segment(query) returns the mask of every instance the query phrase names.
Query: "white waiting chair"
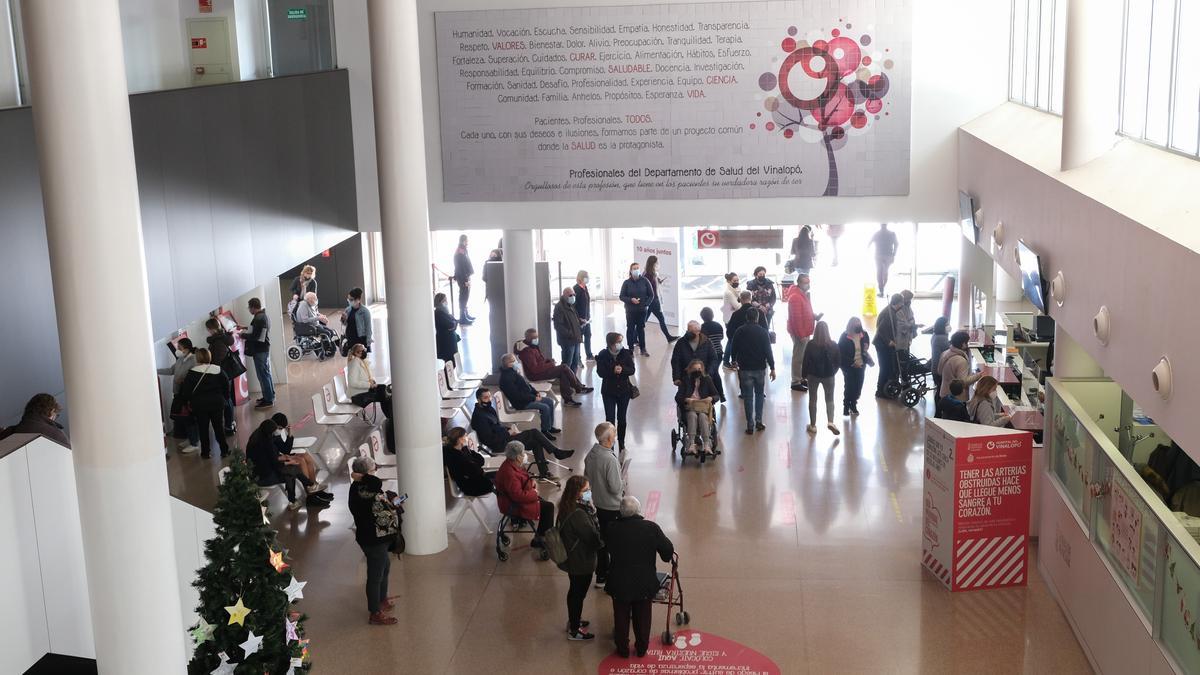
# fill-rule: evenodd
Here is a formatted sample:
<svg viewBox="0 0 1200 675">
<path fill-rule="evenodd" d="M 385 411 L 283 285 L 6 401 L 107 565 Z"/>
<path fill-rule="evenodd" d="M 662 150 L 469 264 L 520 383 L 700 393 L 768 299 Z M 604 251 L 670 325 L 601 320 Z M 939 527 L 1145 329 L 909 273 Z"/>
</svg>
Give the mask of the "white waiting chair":
<svg viewBox="0 0 1200 675">
<path fill-rule="evenodd" d="M 335 373 L 333 380 L 337 403 L 341 404 L 352 405 L 353 403 L 348 393 L 347 381 L 345 375 L 345 369 L 343 368 Z"/>
<path fill-rule="evenodd" d="M 448 519 L 448 532 L 453 533 L 469 510 L 488 535 L 495 534 L 479 510 L 478 501 L 481 497 L 468 496 L 462 492 L 447 470 L 444 469 L 445 479 L 451 496 L 463 503 L 458 509 L 458 515 L 452 519 Z"/>
<path fill-rule="evenodd" d="M 473 391 L 454 390 L 449 387 L 447 380 L 446 374 L 444 370 L 439 369 L 437 375 L 439 390 L 441 398 L 448 400 L 465 400 L 473 395 Z"/>
<path fill-rule="evenodd" d="M 481 381 L 487 377 L 486 374 L 474 373 L 468 373 L 465 368 L 461 351 L 455 353 L 453 361 L 460 378 L 466 380 L 477 380 Z"/>
<path fill-rule="evenodd" d="M 301 450 L 308 451 L 316 444 L 318 439 L 315 437 L 294 437 L 292 449 L 297 450 Z"/>
<path fill-rule="evenodd" d="M 350 415 L 352 420 L 354 415 L 361 413 L 363 409 L 357 405 L 338 403 L 333 383 L 331 382 L 325 384 L 322 388 L 322 395 L 326 411 L 332 415 Z"/>
<path fill-rule="evenodd" d="M 323 401 L 323 393 L 314 393 L 312 397 L 314 423 L 326 428 L 328 432 L 332 433 L 339 444 L 338 450 L 342 451 L 350 447 L 340 432 L 341 427 L 345 426 L 353 420 L 353 415 L 347 414 L 333 414 L 326 411 Z"/>
<path fill-rule="evenodd" d="M 446 378 L 448 390 L 456 392 L 467 392 L 473 394 L 478 387 L 478 383 L 465 382 L 456 379 L 453 375 L 455 372 L 452 365 L 443 365 L 438 367 Z"/>
<path fill-rule="evenodd" d="M 447 362 L 445 368 L 449 382 L 452 387 L 457 389 L 478 388 L 482 383 L 482 378 L 474 378 L 464 377 L 459 371 L 454 362 Z"/>
<path fill-rule="evenodd" d="M 492 395 L 494 405 L 500 422 L 504 424 L 524 425 L 528 428 L 538 425 L 540 413 L 535 410 L 523 411 L 515 410 L 509 403 L 501 391 L 495 390 Z"/>
<path fill-rule="evenodd" d="M 374 428 L 368 435 L 364 445 L 367 447 L 369 454 L 374 460 L 378 466 L 395 466 L 397 456 L 387 453 L 381 428 Z"/>
</svg>

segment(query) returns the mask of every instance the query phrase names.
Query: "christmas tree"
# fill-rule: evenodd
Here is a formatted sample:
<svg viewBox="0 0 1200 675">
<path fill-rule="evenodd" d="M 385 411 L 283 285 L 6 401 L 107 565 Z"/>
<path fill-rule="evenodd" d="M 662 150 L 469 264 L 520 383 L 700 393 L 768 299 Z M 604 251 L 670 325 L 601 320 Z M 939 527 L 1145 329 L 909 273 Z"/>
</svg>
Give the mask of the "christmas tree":
<svg viewBox="0 0 1200 675">
<path fill-rule="evenodd" d="M 195 585 L 200 593 L 199 621 L 189 632 L 196 646 L 188 671 L 191 675 L 207 675 L 214 673 L 294 674 L 308 672 L 311 665 L 303 625 L 307 617 L 293 610 L 292 604 L 301 597 L 304 584 L 292 576 L 285 552 L 277 540 L 243 454 L 235 449 L 226 475 L 221 485 L 214 513 L 216 536 L 205 544 L 207 564 L 199 570 Z"/>
</svg>

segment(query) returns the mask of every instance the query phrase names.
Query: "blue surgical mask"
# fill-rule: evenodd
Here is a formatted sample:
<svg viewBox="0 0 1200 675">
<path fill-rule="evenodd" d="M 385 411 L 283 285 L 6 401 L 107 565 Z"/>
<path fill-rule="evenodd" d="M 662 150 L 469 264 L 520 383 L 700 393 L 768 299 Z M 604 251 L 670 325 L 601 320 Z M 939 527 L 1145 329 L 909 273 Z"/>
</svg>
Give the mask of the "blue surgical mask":
<svg viewBox="0 0 1200 675">
<path fill-rule="evenodd" d="M 637 278 L 641 276 L 641 270 L 639 269 L 635 269 L 630 271 L 630 273 L 633 278 Z"/>
<path fill-rule="evenodd" d="M 581 497 L 581 501 L 585 503 L 592 503 L 592 491 L 589 489 L 582 493 Z"/>
<path fill-rule="evenodd" d="M 530 341 L 531 345 L 535 346 L 539 345 L 540 340 L 538 339 L 540 338 L 534 338 Z"/>
<path fill-rule="evenodd" d="M 566 300 L 569 305 L 571 305 L 575 304 L 576 300 L 575 296 L 571 295 L 573 296 L 567 296 Z"/>
</svg>

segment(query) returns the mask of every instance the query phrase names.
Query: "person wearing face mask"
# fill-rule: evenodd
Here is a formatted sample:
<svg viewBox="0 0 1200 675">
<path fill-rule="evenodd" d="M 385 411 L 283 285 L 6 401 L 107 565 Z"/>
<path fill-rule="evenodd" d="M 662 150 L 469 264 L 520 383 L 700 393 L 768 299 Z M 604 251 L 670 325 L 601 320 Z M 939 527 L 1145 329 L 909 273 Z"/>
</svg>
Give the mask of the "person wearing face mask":
<svg viewBox="0 0 1200 675">
<path fill-rule="evenodd" d="M 569 576 L 569 588 L 566 599 L 568 617 L 567 628 L 567 639 L 573 641 L 584 641 L 594 639 L 595 635 L 585 630 L 590 622 L 582 619 L 582 609 L 597 562 L 597 554 L 602 542 L 595 510 L 592 504 L 593 495 L 587 478 L 579 474 L 570 477 L 564 487 L 558 505 L 557 525 L 567 554 L 567 560 L 558 566 Z"/>
<path fill-rule="evenodd" d="M 517 359 L 515 355 L 508 353 L 501 356 L 501 369 L 499 377 L 499 387 L 510 405 L 516 410 L 536 410 L 539 414 L 541 422 L 540 427 L 543 434 L 552 441 L 557 439 L 552 435 L 562 431 L 553 426 L 554 421 L 555 401 L 552 397 L 547 397 L 533 388 L 522 374 L 516 371 L 515 366 Z"/>
<path fill-rule="evenodd" d="M 577 371 L 581 367 L 580 346 L 583 340 L 581 320 L 576 310 L 577 297 L 573 288 L 569 287 L 564 289 L 560 298 L 553 310 L 552 319 L 557 341 L 561 354 L 561 364 L 573 371 Z"/>
<path fill-rule="evenodd" d="M 832 341 L 828 325 L 823 321 L 817 321 L 812 341 L 805 352 L 802 369 L 802 376 L 810 382 L 811 390 L 808 399 L 809 422 L 807 432 L 814 435 L 817 431 L 816 425 L 817 415 L 817 396 L 823 388 L 826 411 L 827 427 L 835 436 L 841 433 L 834 421 L 834 399 L 835 377 L 838 371 L 840 358 L 837 344 Z"/>
<path fill-rule="evenodd" d="M 356 344 L 362 344 L 367 352 L 371 351 L 372 335 L 372 320 L 370 311 L 363 301 L 364 293 L 362 288 L 356 287 L 350 290 L 347 296 L 347 309 L 343 312 L 341 320 L 344 325 L 343 355 L 347 354 L 350 347 Z"/>
<path fill-rule="evenodd" d="M 581 270 L 577 273 L 576 282 L 572 289 L 576 298 L 574 308 L 580 321 L 582 343 L 587 361 L 595 361 L 591 345 L 592 328 L 591 323 L 591 307 L 590 292 L 588 288 L 589 276 L 587 270 Z"/>
<path fill-rule="evenodd" d="M 602 381 L 601 391 L 606 419 L 609 423 L 616 425 L 618 442 L 621 450 L 625 450 L 625 435 L 627 424 L 627 412 L 634 386 L 630 379 L 636 372 L 632 351 L 623 347 L 623 336 L 619 333 L 611 332 L 606 335 L 607 348 L 598 354 L 596 360 L 596 372 Z"/>
<path fill-rule="evenodd" d="M 582 404 L 573 397 L 577 393 L 591 393 L 592 387 L 583 385 L 573 370 L 565 365 L 555 363 L 554 359 L 546 359 L 539 348 L 540 340 L 537 330 L 531 328 L 526 331 L 523 345 L 517 354 L 521 361 L 525 376 L 532 381 L 543 381 L 558 380 L 564 405 L 571 407 L 578 407 Z"/>
<path fill-rule="evenodd" d="M 293 281 L 291 286 L 292 300 L 297 302 L 309 293 L 317 293 L 318 289 L 315 266 L 309 265 L 305 265 L 302 269 L 300 274 Z"/>
<path fill-rule="evenodd" d="M 787 328 L 793 344 L 791 367 L 791 389 L 795 391 L 807 391 L 808 386 L 802 372 L 805 350 L 813 335 L 816 321 L 822 320 L 823 314 L 814 315 L 810 298 L 811 281 L 807 274 L 800 274 L 797 280 L 797 286 L 788 294 L 788 319 Z"/>
<path fill-rule="evenodd" d="M 644 272 L 644 277 L 650 284 L 653 296 L 647 310 L 648 314 L 647 319 L 651 314 L 658 319 L 662 333 L 669 344 L 677 340 L 679 336 L 674 336 L 669 333 L 661 306 L 661 300 L 659 290 L 659 285 L 666 282 L 667 277 L 658 275 L 658 257 L 652 254 L 647 260 Z"/>
<path fill-rule="evenodd" d="M 895 329 L 895 342 L 900 358 L 905 359 L 909 357 L 911 345 L 917 334 L 920 326 L 916 321 L 912 308 L 913 293 L 909 290 L 901 291 L 901 305 L 894 310 L 893 318 Z"/>
<path fill-rule="evenodd" d="M 391 397 L 388 392 L 387 385 L 379 384 L 374 380 L 370 365 L 366 359 L 366 348 L 360 344 L 356 344 L 349 351 L 345 368 L 347 393 L 354 405 L 365 408 L 374 403 L 379 403 L 387 418 L 391 418 L 392 406 Z"/>
<path fill-rule="evenodd" d="M 470 291 L 470 278 L 475 273 L 467 249 L 468 237 L 464 233 L 460 238 L 453 259 L 454 273 L 453 278 L 459 287 L 459 295 L 460 323 L 467 325 L 471 324 L 475 318 L 468 313 L 467 308 Z"/>
<path fill-rule="evenodd" d="M 726 284 L 723 295 L 722 308 L 723 323 L 725 324 L 725 335 L 732 335 L 729 325 L 733 314 L 742 306 L 739 298 L 740 292 L 740 279 L 736 273 L 730 272 L 725 275 Z M 723 362 L 726 368 L 731 368 L 728 351 L 726 349 L 724 356 Z"/>
<path fill-rule="evenodd" d="M 772 381 L 776 378 L 774 357 L 767 330 L 759 324 L 759 310 L 751 308 L 747 313 L 747 322 L 730 338 L 730 348 L 733 360 L 739 370 L 738 374 L 746 421 L 746 434 L 750 435 L 766 428 L 762 421 L 765 402 L 765 390 L 767 377 Z"/>
<path fill-rule="evenodd" d="M 726 335 L 731 340 L 740 328 L 746 324 L 750 311 L 754 310 L 758 316 L 757 323 L 765 329 L 768 327 L 766 320 L 765 314 L 757 310 L 753 303 L 753 294 L 749 291 L 743 291 L 739 296 L 740 307 L 734 312 L 727 323 Z"/>
<path fill-rule="evenodd" d="M 21 433 L 38 434 L 70 449 L 70 441 L 62 425 L 56 421 L 62 409 L 60 405 L 52 395 L 45 393 L 39 393 L 30 398 L 25 407 L 21 420 L 15 425 L 7 429 L 0 429 L 0 438 L 4 438 L 10 435 Z M 195 451 L 194 446 L 191 451 Z"/>
<path fill-rule="evenodd" d="M 595 427 L 594 434 L 596 442 L 589 451 L 584 462 L 584 474 L 593 490 L 593 503 L 596 509 L 601 537 L 609 524 L 617 519 L 620 501 L 625 491 L 624 478 L 621 471 L 621 464 L 616 447 L 617 430 L 611 422 L 603 422 Z M 602 545 L 597 555 L 596 568 L 596 587 L 603 587 L 608 576 L 609 558 Z"/>
<path fill-rule="evenodd" d="M 541 549 L 544 545 L 544 534 L 554 523 L 554 504 L 540 497 L 534 480 L 524 467 L 529 464 L 529 453 L 520 441 L 510 441 L 505 447 L 505 460 L 498 471 L 495 480 L 498 506 L 501 513 L 516 518 L 537 523 L 534 537 L 530 546 Z"/>
<path fill-rule="evenodd" d="M 524 446 L 533 452 L 540 478 L 550 478 L 546 454 L 552 454 L 556 459 L 563 460 L 570 458 L 576 451 L 569 449 L 560 449 L 539 429 L 518 430 L 516 426 L 506 426 L 501 423 L 494 405 L 491 391 L 482 387 L 476 390 L 476 404 L 472 413 L 470 425 L 482 445 L 496 454 L 501 453 L 508 442 L 514 440 L 521 441 Z"/>
<path fill-rule="evenodd" d="M 173 436 L 181 441 L 178 451 L 182 454 L 192 454 L 199 450 L 199 431 L 195 419 L 182 413 L 183 399 L 179 394 L 183 382 L 191 368 L 196 365 L 192 341 L 188 338 L 180 338 L 175 345 L 168 341 L 167 346 L 175 355 L 175 363 L 170 367 L 157 369 L 157 374 L 172 377 L 172 399 L 170 409 L 170 415 L 173 422 Z M 186 446 L 182 441 L 186 438 Z"/>
<path fill-rule="evenodd" d="M 453 361 L 455 355 L 458 351 L 458 343 L 461 339 L 457 331 L 458 323 L 449 311 L 446 293 L 437 293 L 434 297 L 434 310 L 435 338 L 437 358 L 445 362 Z"/>
<path fill-rule="evenodd" d="M 687 323 L 687 331 L 682 339 L 675 343 L 671 359 L 672 382 L 677 386 L 681 384 L 685 371 L 693 361 L 698 360 L 702 363 L 707 373 L 714 364 L 719 363 L 719 358 L 711 343 L 701 332 L 701 324 L 694 320 Z"/>
<path fill-rule="evenodd" d="M 710 343 L 716 356 L 716 361 L 711 363 L 708 372 L 717 389 L 719 402 L 725 402 L 724 388 L 720 372 L 720 368 L 726 357 L 724 347 L 724 329 L 721 324 L 714 320 L 714 311 L 708 307 L 702 307 L 700 314 L 702 322 L 700 327 L 701 332 Z"/>
<path fill-rule="evenodd" d="M 1004 427 L 1009 424 L 1011 417 L 1003 413 L 996 392 L 998 388 L 998 381 L 990 375 L 985 375 L 976 382 L 973 396 L 967 404 L 967 411 L 972 422 L 976 424 L 999 427 Z"/>
<path fill-rule="evenodd" d="M 484 470 L 484 457 L 472 448 L 466 430 L 461 427 L 453 427 L 443 439 L 443 463 L 453 481 L 466 496 L 477 497 L 492 493 L 495 489 L 492 479 Z"/>
<path fill-rule="evenodd" d="M 894 294 L 890 299 L 889 305 L 880 312 L 876 321 L 876 333 L 873 343 L 876 349 L 879 371 L 877 383 L 876 398 L 891 398 L 887 393 L 887 384 L 898 379 L 898 373 L 895 312 L 904 304 L 901 294 Z"/>
<path fill-rule="evenodd" d="M 488 258 L 483 267 L 482 278 L 486 288 L 494 279 L 502 279 L 502 265 L 490 265 L 487 263 L 498 262 L 502 262 L 502 253 L 500 249 L 494 249 L 489 252 Z M 485 296 L 487 294 L 485 289 Z"/>
<path fill-rule="evenodd" d="M 811 226 L 804 225 L 797 236 L 793 241 L 791 247 L 792 264 L 796 271 L 802 275 L 807 276 L 813 267 L 816 254 L 816 246 Z"/>
<path fill-rule="evenodd" d="M 327 326 L 328 318 L 318 310 L 318 298 L 315 292 L 309 292 L 299 301 L 294 300 L 289 309 L 293 322 L 295 334 L 317 336 L 321 337 L 323 352 L 319 356 L 321 360 L 335 354 L 336 346 L 336 333 Z"/>
<path fill-rule="evenodd" d="M 625 308 L 627 324 L 626 338 L 630 349 L 640 348 L 642 356 L 649 356 L 646 346 L 645 335 L 645 327 L 647 319 L 647 310 L 654 297 L 653 289 L 650 282 L 643 278 L 639 263 L 630 264 L 628 277 L 622 284 L 619 297 Z"/>
<path fill-rule="evenodd" d="M 711 425 L 712 405 L 717 393 L 716 387 L 707 373 L 706 367 L 703 361 L 696 359 L 690 362 L 681 380 L 676 383 L 678 387 L 675 399 L 682 417 L 685 421 L 688 439 L 699 447 L 699 454 L 712 454 L 710 433 Z M 692 448 L 684 448 L 686 452 Z"/>
<path fill-rule="evenodd" d="M 317 474 L 317 466 L 313 456 L 305 452 L 293 452 L 295 437 L 291 430 L 288 418 L 282 413 L 276 413 L 271 416 L 271 421 L 275 423 L 276 427 L 273 437 L 274 444 L 279 454 L 292 458 L 303 474 L 311 481 L 316 482 Z M 326 491 L 323 496 L 332 501 L 333 495 Z"/>
<path fill-rule="evenodd" d="M 224 419 L 226 436 L 232 436 L 236 431 L 236 423 L 234 419 L 234 383 L 236 379 L 225 365 L 234 345 L 233 336 L 225 330 L 217 317 L 211 317 L 204 324 L 209 335 L 206 339 L 213 363 L 222 367 L 230 377 L 230 391 L 226 397 Z"/>
<path fill-rule="evenodd" d="M 840 336 L 838 344 L 840 368 L 843 374 L 843 416 L 860 414 L 857 407 L 865 378 L 865 367 L 875 364 L 869 353 L 870 338 L 858 317 L 849 319 L 845 332 Z"/>
<path fill-rule="evenodd" d="M 765 267 L 759 266 L 754 269 L 754 278 L 747 283 L 746 290 L 752 293 L 754 303 L 765 318 L 765 322 L 768 326 L 773 322 L 774 308 L 777 299 L 775 285 L 773 281 L 767 276 Z"/>
</svg>

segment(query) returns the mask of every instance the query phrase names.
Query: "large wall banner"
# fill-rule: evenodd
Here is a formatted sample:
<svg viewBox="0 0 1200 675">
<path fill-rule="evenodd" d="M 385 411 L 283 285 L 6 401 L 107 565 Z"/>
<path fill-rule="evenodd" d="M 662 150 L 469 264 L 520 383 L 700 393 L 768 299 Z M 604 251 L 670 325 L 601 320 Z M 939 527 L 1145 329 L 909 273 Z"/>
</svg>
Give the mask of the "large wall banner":
<svg viewBox="0 0 1200 675">
<path fill-rule="evenodd" d="M 909 186 L 911 70 L 911 6 L 909 0 L 844 0 L 836 3 L 795 0 L 447 12 L 435 12 L 444 193 L 448 202 L 908 195 Z"/>
</svg>

